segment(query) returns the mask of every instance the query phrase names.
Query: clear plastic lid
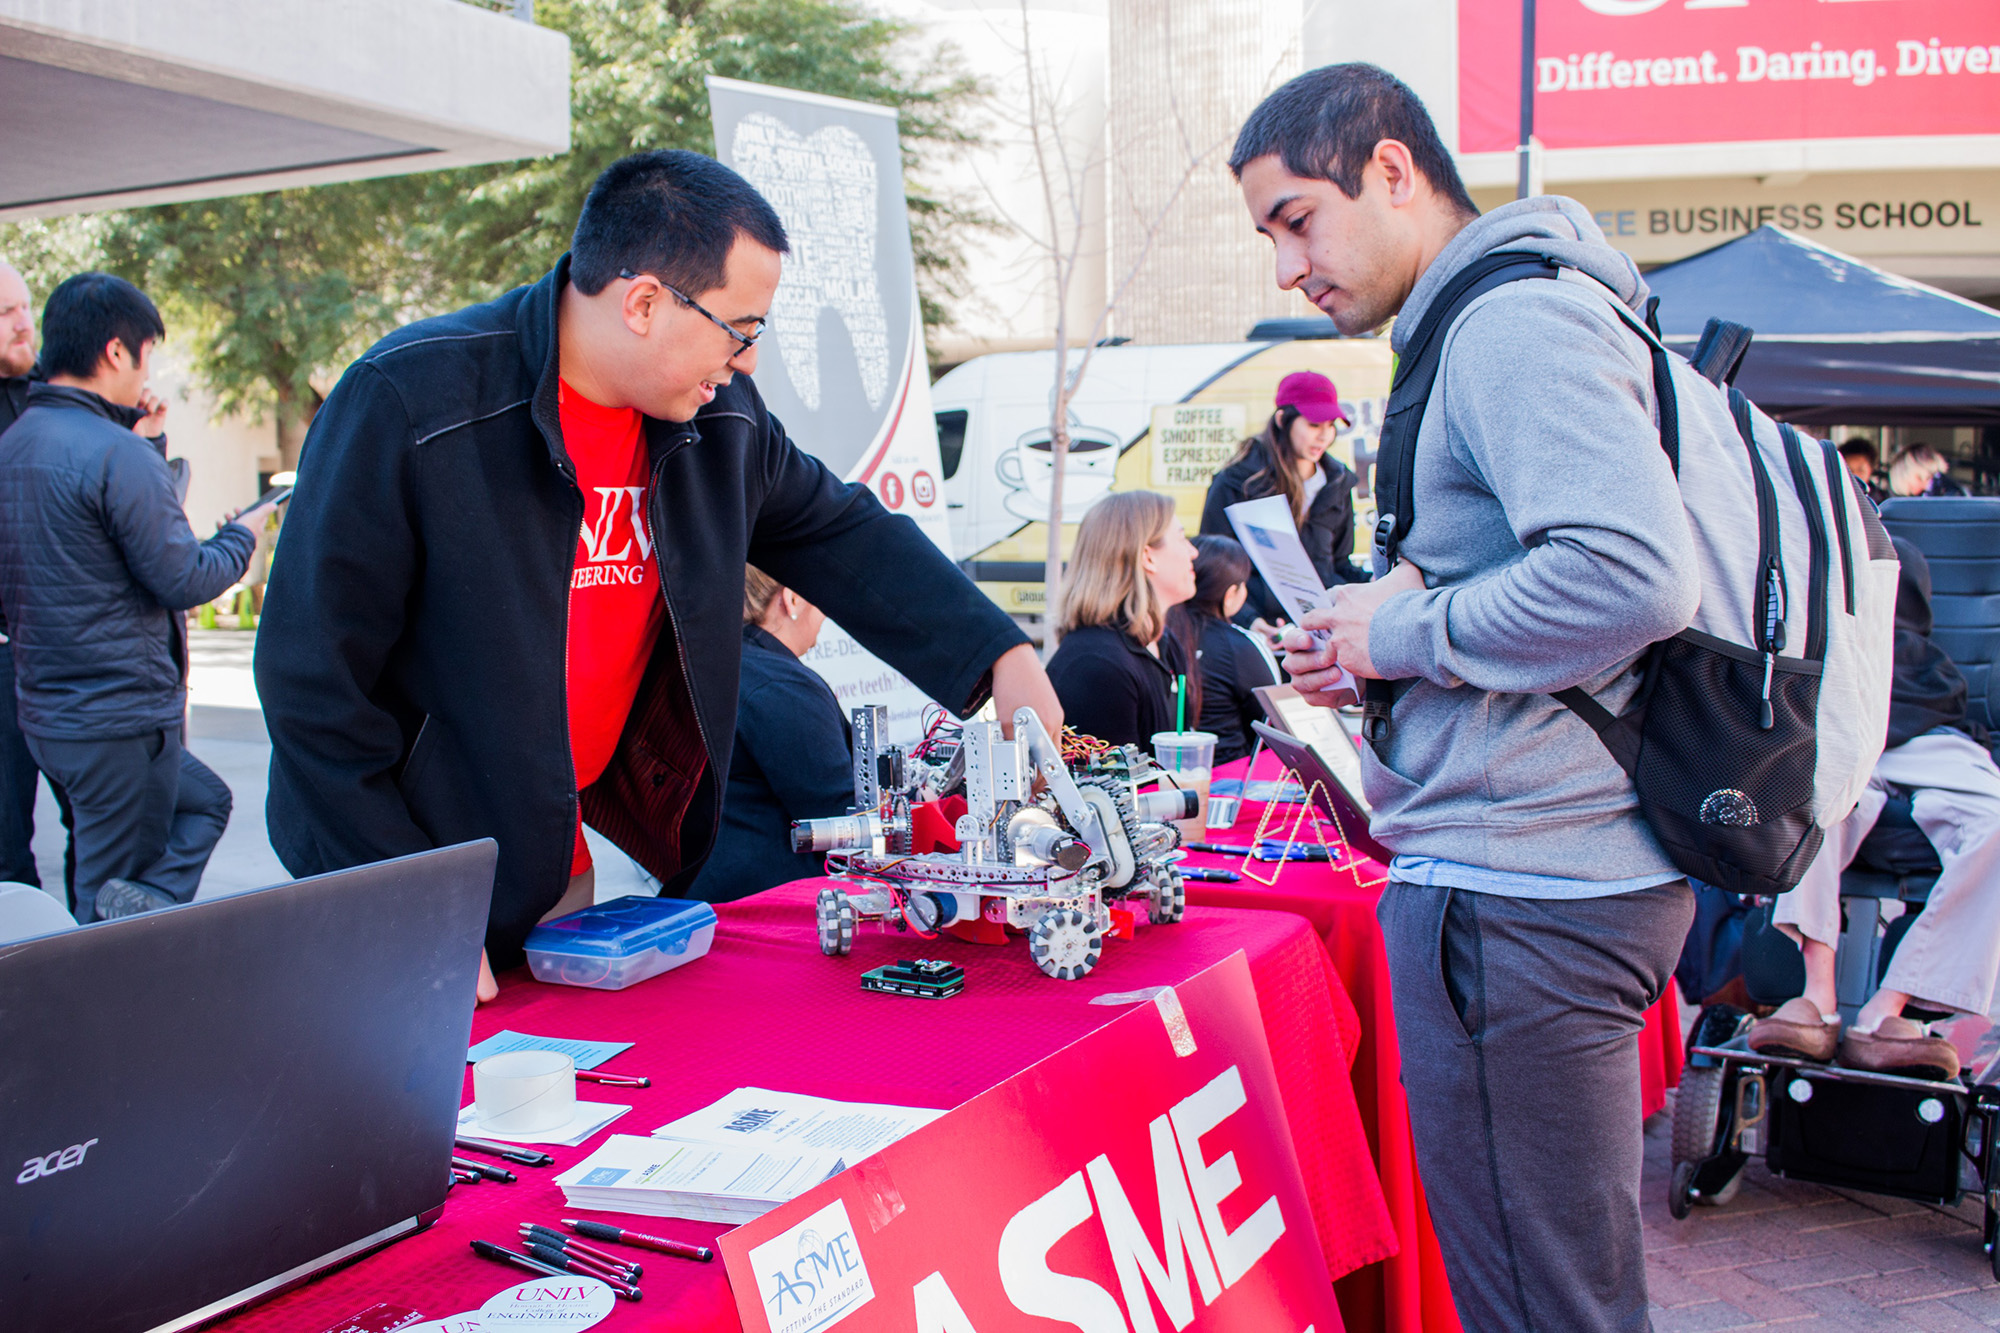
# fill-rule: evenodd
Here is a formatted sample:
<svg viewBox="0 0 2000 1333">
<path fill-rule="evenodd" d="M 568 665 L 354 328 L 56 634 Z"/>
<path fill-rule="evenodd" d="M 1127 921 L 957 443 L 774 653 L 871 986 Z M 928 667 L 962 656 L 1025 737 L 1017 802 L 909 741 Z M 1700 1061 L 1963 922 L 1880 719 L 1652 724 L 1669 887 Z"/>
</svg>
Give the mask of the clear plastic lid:
<svg viewBox="0 0 2000 1333">
<path fill-rule="evenodd" d="M 619 959 L 654 949 L 673 953 L 683 948 L 696 931 L 718 920 L 709 903 L 692 900 L 632 896 L 613 900 L 560 917 L 537 926 L 527 937 L 525 948 L 532 952 Z"/>
</svg>

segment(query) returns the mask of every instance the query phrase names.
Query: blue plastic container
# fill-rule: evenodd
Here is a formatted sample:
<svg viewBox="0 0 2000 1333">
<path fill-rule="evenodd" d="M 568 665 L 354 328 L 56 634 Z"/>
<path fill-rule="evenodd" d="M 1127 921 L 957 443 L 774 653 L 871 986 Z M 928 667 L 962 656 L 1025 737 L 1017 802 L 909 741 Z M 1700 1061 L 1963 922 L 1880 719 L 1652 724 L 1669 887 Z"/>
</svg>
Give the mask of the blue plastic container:
<svg viewBox="0 0 2000 1333">
<path fill-rule="evenodd" d="M 524 945 L 532 974 L 539 981 L 617 991 L 706 955 L 712 944 L 718 918 L 710 905 L 701 901 L 633 896 L 614 900 L 551 920 L 534 928 Z"/>
</svg>

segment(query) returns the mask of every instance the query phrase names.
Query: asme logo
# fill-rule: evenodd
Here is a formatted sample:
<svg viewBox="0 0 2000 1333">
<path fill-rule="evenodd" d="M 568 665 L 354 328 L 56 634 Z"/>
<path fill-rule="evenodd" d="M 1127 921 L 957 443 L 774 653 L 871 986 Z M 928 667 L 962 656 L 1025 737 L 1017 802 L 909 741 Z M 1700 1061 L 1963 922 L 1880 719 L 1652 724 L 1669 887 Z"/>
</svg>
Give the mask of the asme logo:
<svg viewBox="0 0 2000 1333">
<path fill-rule="evenodd" d="M 16 1184 L 27 1184 L 48 1175 L 75 1167 L 83 1162 L 88 1148 L 99 1142 L 96 1137 L 42 1157 L 31 1157 L 25 1161 L 22 1171 L 16 1177 Z"/>
<path fill-rule="evenodd" d="M 771 1333 L 815 1333 L 872 1299 L 873 1288 L 843 1201 L 836 1200 L 798 1225 L 750 1251 L 749 1256 L 767 1312 Z"/>
</svg>

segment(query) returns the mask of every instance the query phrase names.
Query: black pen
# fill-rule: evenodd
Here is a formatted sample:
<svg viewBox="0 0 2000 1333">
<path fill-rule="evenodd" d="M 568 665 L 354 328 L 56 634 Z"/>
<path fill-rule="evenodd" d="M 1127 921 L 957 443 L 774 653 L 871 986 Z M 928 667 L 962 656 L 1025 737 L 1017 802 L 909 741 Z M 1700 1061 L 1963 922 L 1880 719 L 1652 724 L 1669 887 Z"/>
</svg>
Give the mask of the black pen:
<svg viewBox="0 0 2000 1333">
<path fill-rule="evenodd" d="M 535 1166 L 547 1166 L 553 1164 L 554 1159 L 551 1155 L 540 1151 L 473 1137 L 455 1136 L 455 1144 L 458 1148 L 482 1152 L 524 1165 Z"/>
<path fill-rule="evenodd" d="M 1213 868 L 1180 866 L 1180 875 L 1185 880 L 1204 882 L 1238 882 L 1241 877 L 1237 872 Z"/>
<path fill-rule="evenodd" d="M 562 1271 L 600 1281 L 611 1287 L 616 1294 L 635 1301 L 643 1297 L 637 1286 L 614 1276 L 609 1267 L 534 1241 L 524 1241 L 528 1254 L 540 1262 L 559 1266 Z"/>
<path fill-rule="evenodd" d="M 564 1270 L 542 1262 L 528 1255 L 519 1253 L 488 1241 L 473 1239 L 470 1244 L 475 1253 L 482 1257 L 512 1264 L 518 1267 L 546 1276 L 569 1276 Z"/>
<path fill-rule="evenodd" d="M 475 1173 L 487 1179 L 505 1183 L 514 1183 L 517 1179 L 516 1174 L 503 1168 L 454 1155 L 451 1160 L 454 1166 L 461 1170 Z"/>
<path fill-rule="evenodd" d="M 1254 849 L 1249 847 L 1198 842 L 1191 842 L 1184 844 L 1189 850 L 1213 854 L 1232 855 L 1250 855 Z"/>
</svg>

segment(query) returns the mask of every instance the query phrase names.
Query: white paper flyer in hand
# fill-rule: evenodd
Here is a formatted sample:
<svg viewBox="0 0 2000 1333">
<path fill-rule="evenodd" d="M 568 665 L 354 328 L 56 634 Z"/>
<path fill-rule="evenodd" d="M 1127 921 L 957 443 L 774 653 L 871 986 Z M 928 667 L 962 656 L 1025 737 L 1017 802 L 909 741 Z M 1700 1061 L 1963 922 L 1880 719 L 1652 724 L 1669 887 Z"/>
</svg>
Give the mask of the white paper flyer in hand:
<svg viewBox="0 0 2000 1333">
<path fill-rule="evenodd" d="M 759 1088 L 738 1088 L 711 1105 L 653 1131 L 655 1137 L 776 1153 L 837 1153 L 850 1165 L 942 1116 L 944 1111 L 879 1104 L 842 1102 L 805 1095 L 781 1093 Z"/>
<path fill-rule="evenodd" d="M 1332 608 L 1332 598 L 1302 545 L 1288 502 L 1282 494 L 1228 505 L 1224 511 L 1245 550 L 1268 587 L 1279 600 L 1296 626 L 1308 612 Z M 1352 688 L 1358 702 L 1361 688 L 1353 676 L 1343 669 L 1336 688 Z M 1325 646 L 1325 632 L 1314 632 L 1315 643 Z"/>
</svg>

